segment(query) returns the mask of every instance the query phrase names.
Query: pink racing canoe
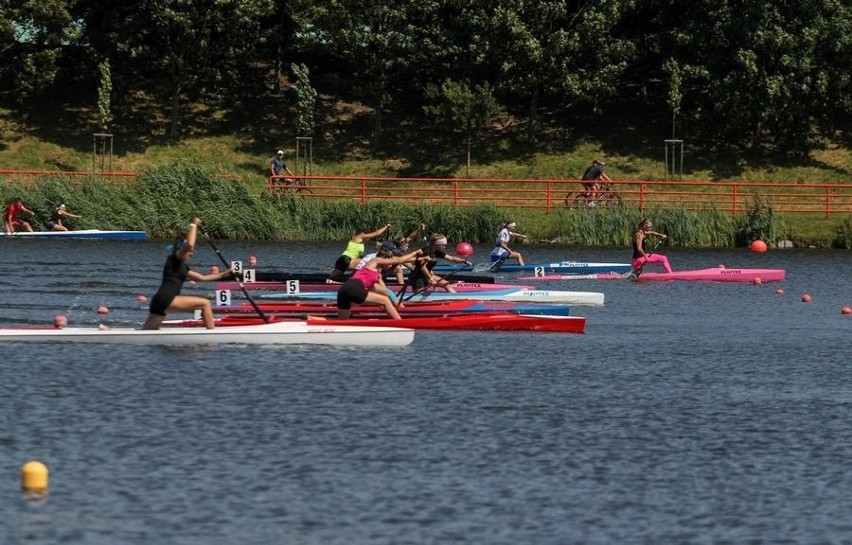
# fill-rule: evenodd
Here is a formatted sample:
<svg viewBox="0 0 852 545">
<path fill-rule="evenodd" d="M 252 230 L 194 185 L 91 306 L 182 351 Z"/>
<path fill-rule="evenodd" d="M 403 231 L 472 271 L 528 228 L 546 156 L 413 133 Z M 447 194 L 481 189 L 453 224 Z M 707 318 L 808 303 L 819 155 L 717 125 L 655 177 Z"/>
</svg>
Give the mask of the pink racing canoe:
<svg viewBox="0 0 852 545">
<path fill-rule="evenodd" d="M 671 273 L 659 272 L 642 272 L 638 278 L 631 277 L 629 273 L 623 274 L 606 273 L 575 275 L 548 275 L 536 277 L 525 277 L 520 280 L 577 280 L 592 279 L 599 280 L 628 279 L 640 282 L 653 281 L 690 281 L 751 283 L 764 282 L 775 282 L 785 280 L 785 269 L 747 269 L 715 267 L 703 269 L 675 271 Z"/>
<path fill-rule="evenodd" d="M 456 292 L 487 291 L 497 291 L 509 289 L 533 289 L 535 286 L 511 284 L 457 282 L 452 284 Z M 290 291 L 287 282 L 246 282 L 242 284 L 248 290 Z M 336 291 L 341 287 L 342 283 L 317 283 L 299 282 L 299 292 L 319 292 Z M 241 290 L 239 283 L 235 282 L 219 282 L 215 284 L 215 290 L 226 290 L 237 291 Z M 402 288 L 398 285 L 389 285 L 388 287 L 396 292 Z M 411 293 L 410 287 L 407 292 Z"/>
</svg>

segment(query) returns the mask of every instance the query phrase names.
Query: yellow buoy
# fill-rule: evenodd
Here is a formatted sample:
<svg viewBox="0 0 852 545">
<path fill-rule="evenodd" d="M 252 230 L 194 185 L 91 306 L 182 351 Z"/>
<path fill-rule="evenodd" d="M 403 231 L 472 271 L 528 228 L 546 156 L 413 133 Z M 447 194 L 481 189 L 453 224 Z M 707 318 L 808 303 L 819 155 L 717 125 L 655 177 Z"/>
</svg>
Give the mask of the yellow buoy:
<svg viewBox="0 0 852 545">
<path fill-rule="evenodd" d="M 21 486 L 23 490 L 31 492 L 46 492 L 48 488 L 48 481 L 49 471 L 44 463 L 37 461 L 29 461 L 22 466 L 21 473 Z"/>
</svg>

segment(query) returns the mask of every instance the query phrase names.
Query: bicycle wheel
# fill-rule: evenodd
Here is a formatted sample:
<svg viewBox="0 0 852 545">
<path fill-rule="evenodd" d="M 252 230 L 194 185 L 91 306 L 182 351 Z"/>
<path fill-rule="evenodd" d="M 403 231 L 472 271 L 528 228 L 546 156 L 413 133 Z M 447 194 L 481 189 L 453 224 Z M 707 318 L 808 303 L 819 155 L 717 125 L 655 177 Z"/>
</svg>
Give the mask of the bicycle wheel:
<svg viewBox="0 0 852 545">
<path fill-rule="evenodd" d="M 607 191 L 606 193 L 600 196 L 600 200 L 604 206 L 611 208 L 616 208 L 622 206 L 622 200 L 621 196 L 617 193 L 613 191 Z"/>
<path fill-rule="evenodd" d="M 295 194 L 303 196 L 314 196 L 315 194 L 313 190 L 309 187 L 305 185 L 299 185 L 295 190 Z"/>
<path fill-rule="evenodd" d="M 566 208 L 575 209 L 583 209 L 596 206 L 597 202 L 595 200 L 591 200 L 584 192 L 571 192 L 566 196 L 565 201 Z"/>
</svg>

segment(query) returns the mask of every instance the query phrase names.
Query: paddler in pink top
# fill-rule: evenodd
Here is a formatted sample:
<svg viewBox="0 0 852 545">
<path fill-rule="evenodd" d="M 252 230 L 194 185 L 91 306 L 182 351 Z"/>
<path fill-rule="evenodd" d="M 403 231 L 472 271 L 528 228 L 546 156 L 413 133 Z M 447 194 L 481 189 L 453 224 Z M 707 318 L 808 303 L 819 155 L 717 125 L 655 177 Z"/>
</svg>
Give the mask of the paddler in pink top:
<svg viewBox="0 0 852 545">
<path fill-rule="evenodd" d="M 634 234 L 633 239 L 633 255 L 632 259 L 633 275 L 638 277 L 644 267 L 648 263 L 660 263 L 667 273 L 671 273 L 672 269 L 666 256 L 647 249 L 647 236 L 651 235 L 666 239 L 666 235 L 651 230 L 653 226 L 650 219 L 644 218 L 639 222 L 637 230 Z"/>
<path fill-rule="evenodd" d="M 367 262 L 364 266 L 354 272 L 352 276 L 342 285 L 337 294 L 338 318 L 347 319 L 351 316 L 351 304 L 369 304 L 381 306 L 391 319 L 401 319 L 393 301 L 387 293 L 380 269 L 384 269 L 413 260 L 420 251 L 401 256 L 399 250 L 393 251 L 384 245 L 378 251 L 376 257 Z"/>
</svg>

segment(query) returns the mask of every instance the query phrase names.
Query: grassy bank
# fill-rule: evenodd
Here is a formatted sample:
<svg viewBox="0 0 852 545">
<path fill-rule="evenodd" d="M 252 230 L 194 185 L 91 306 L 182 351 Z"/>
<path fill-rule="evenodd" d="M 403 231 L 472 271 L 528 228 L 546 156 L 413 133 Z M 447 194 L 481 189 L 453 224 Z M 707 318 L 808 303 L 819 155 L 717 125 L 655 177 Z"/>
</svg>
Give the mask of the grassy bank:
<svg viewBox="0 0 852 545">
<path fill-rule="evenodd" d="M 37 224 L 47 219 L 54 207 L 63 202 L 82 218 L 70 221 L 74 229 L 90 228 L 144 230 L 153 238 L 171 238 L 194 214 L 203 217 L 207 231 L 218 238 L 289 241 L 320 240 L 346 240 L 362 225 L 374 228 L 391 222 L 390 236 L 402 236 L 423 220 L 430 230 L 444 232 L 452 241 L 489 242 L 505 219 L 516 219 L 533 241 L 588 246 L 626 246 L 641 212 L 628 207 L 617 209 L 562 210 L 550 215 L 528 211 L 501 210 L 489 204 L 470 209 L 379 201 L 363 207 L 354 202 L 271 196 L 248 183 L 223 179 L 213 170 L 199 167 L 171 166 L 150 170 L 139 176 L 136 186 L 114 185 L 92 176 L 76 186 L 61 177 L 49 177 L 38 183 L 25 186 L 0 186 L 4 202 L 18 194 L 37 215 Z M 838 222 L 834 233 L 822 240 L 809 240 L 798 235 L 794 225 L 774 214 L 770 206 L 757 199 L 746 213 L 736 216 L 716 211 L 693 212 L 675 208 L 645 211 L 644 215 L 654 217 L 656 227 L 668 233 L 672 244 L 683 247 L 729 247 L 747 244 L 756 237 L 768 241 L 791 240 L 800 245 L 813 244 L 846 248 L 852 247 L 852 221 Z"/>
</svg>

